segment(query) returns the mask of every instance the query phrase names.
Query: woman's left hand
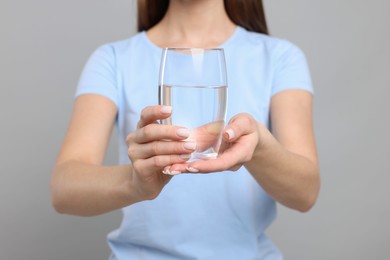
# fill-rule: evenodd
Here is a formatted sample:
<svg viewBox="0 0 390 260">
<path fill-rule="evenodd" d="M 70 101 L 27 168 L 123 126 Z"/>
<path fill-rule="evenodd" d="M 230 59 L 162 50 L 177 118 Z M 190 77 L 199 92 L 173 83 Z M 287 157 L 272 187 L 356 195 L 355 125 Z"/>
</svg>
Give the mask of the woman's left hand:
<svg viewBox="0 0 390 260">
<path fill-rule="evenodd" d="M 216 159 L 208 160 L 198 160 L 190 163 L 180 164 L 176 164 L 166 168 L 167 172 L 179 172 L 184 173 L 186 172 L 195 173 L 199 172 L 204 173 L 216 172 L 229 170 L 234 171 L 238 170 L 243 164 L 251 160 L 255 150 L 258 147 L 260 138 L 258 123 L 250 114 L 244 113 L 240 113 L 233 117 L 225 128 L 223 134 L 223 138 L 220 151 L 218 156 Z"/>
</svg>

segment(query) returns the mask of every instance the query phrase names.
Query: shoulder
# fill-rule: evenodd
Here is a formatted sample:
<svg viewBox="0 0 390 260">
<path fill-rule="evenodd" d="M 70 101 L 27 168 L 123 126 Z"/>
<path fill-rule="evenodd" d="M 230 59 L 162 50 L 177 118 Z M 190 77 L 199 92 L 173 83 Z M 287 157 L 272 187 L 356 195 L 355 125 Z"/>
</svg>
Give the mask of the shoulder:
<svg viewBox="0 0 390 260">
<path fill-rule="evenodd" d="M 241 31 L 240 36 L 241 44 L 239 45 L 245 46 L 250 49 L 256 49 L 260 48 L 267 52 L 269 56 L 275 59 L 279 59 L 286 55 L 288 56 L 292 54 L 303 54 L 302 50 L 295 44 L 290 41 L 286 39 L 264 34 L 261 33 L 248 31 L 244 28 L 240 28 Z"/>
<path fill-rule="evenodd" d="M 96 74 L 103 75 L 110 75 L 111 77 L 117 73 L 123 66 L 126 66 L 126 61 L 129 60 L 128 57 L 133 56 L 133 52 L 143 52 L 141 48 L 145 48 L 145 44 L 141 42 L 143 35 L 142 33 L 138 33 L 126 39 L 121 40 L 104 44 L 96 48 L 90 55 L 88 60 L 84 68 L 85 73 L 83 74 L 87 75 L 91 74 L 96 76 Z"/>
<path fill-rule="evenodd" d="M 113 59 L 115 59 L 119 57 L 124 56 L 128 53 L 132 51 L 131 50 L 136 48 L 138 50 L 143 47 L 145 47 L 145 37 L 144 32 L 139 32 L 134 35 L 128 38 L 106 43 L 96 48 L 96 49 L 93 54 L 93 56 L 98 56 L 102 58 Z"/>
</svg>

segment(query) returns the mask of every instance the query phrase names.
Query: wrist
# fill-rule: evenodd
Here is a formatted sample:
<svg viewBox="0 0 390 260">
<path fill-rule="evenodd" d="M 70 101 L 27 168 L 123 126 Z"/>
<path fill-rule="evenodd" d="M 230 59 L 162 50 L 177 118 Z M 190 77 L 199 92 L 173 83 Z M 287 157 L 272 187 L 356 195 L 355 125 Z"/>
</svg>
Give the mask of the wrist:
<svg viewBox="0 0 390 260">
<path fill-rule="evenodd" d="M 272 134 L 269 131 L 263 124 L 257 123 L 257 133 L 258 131 L 257 138 L 258 136 L 257 144 L 254 151 L 253 156 L 255 159 L 261 157 L 263 157 L 265 152 L 267 152 L 270 140 L 268 139 L 272 138 Z"/>
<path fill-rule="evenodd" d="M 256 146 L 253 152 L 253 154 L 251 160 L 246 163 L 245 166 L 251 168 L 255 167 L 258 168 L 259 166 L 263 167 L 272 156 L 273 158 L 272 152 L 273 154 L 273 147 L 275 147 L 275 139 L 268 129 L 263 125 L 259 123 L 257 123 L 257 138 L 258 138 Z"/>
<path fill-rule="evenodd" d="M 138 190 L 137 186 L 135 185 L 134 170 L 131 164 L 127 165 L 125 165 L 127 174 L 127 178 L 121 183 L 119 188 L 118 190 L 120 199 L 125 206 L 127 206 L 144 200 L 146 200 L 142 198 L 141 194 Z"/>
</svg>

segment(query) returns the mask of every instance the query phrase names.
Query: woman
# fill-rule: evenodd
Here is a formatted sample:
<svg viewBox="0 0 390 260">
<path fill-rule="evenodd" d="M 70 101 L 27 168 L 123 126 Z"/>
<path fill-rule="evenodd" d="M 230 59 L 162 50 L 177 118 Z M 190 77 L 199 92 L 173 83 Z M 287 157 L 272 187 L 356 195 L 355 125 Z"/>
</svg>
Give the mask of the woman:
<svg viewBox="0 0 390 260">
<path fill-rule="evenodd" d="M 109 234 L 108 240 L 112 250 L 111 259 L 282 259 L 280 252 L 263 233 L 275 217 L 275 201 L 302 212 L 309 210 L 315 202 L 319 191 L 319 177 L 316 150 L 312 127 L 312 87 L 304 56 L 299 49 L 287 41 L 268 36 L 261 1 L 253 0 L 187 0 L 153 1 L 139 0 L 139 33 L 127 40 L 105 45 L 96 50 L 86 65 L 79 84 L 71 122 L 53 173 L 52 184 L 53 206 L 61 213 L 91 216 L 123 208 L 124 218 L 119 229 Z M 223 135 L 225 149 L 216 160 L 187 162 L 185 158 L 195 147 L 182 141 L 188 136 L 188 129 L 177 126 L 158 125 L 155 121 L 170 117 L 171 107 L 155 106 L 161 47 L 221 47 L 225 49 L 229 86 L 228 122 Z M 114 122 L 118 128 L 120 156 L 118 166 L 103 166 L 102 162 Z"/>
</svg>

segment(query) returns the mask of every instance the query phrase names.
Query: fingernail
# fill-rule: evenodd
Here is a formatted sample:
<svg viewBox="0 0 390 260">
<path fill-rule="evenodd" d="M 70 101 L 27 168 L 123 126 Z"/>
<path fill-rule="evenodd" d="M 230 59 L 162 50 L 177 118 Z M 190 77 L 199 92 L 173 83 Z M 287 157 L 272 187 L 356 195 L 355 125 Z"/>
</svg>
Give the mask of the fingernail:
<svg viewBox="0 0 390 260">
<path fill-rule="evenodd" d="M 164 174 L 169 174 L 170 166 L 169 166 L 165 168 L 164 169 L 162 172 Z"/>
<path fill-rule="evenodd" d="M 227 136 L 228 134 L 228 139 L 231 140 L 235 137 L 235 134 L 233 130 L 232 129 L 228 129 L 227 131 L 226 129 Z"/>
<path fill-rule="evenodd" d="M 190 132 L 189 129 L 185 128 L 179 128 L 176 132 L 177 135 L 181 137 L 187 138 L 190 136 Z"/>
<path fill-rule="evenodd" d="M 176 170 L 172 170 L 171 172 L 170 168 L 172 167 L 168 166 L 170 167 L 166 167 L 162 172 L 164 174 L 169 175 L 173 175 L 171 176 L 181 174 L 181 172 Z"/>
<path fill-rule="evenodd" d="M 190 172 L 195 173 L 199 172 L 199 170 L 195 168 L 191 167 L 187 167 L 186 169 Z"/>
<path fill-rule="evenodd" d="M 191 154 L 182 154 L 178 156 L 180 157 L 180 158 L 184 160 L 187 160 L 191 158 Z"/>
<path fill-rule="evenodd" d="M 160 113 L 166 114 L 170 114 L 172 111 L 172 107 L 170 106 L 162 106 L 160 111 L 162 112 Z"/>
<path fill-rule="evenodd" d="M 181 172 L 179 171 L 172 170 L 174 171 L 167 170 L 165 171 L 164 169 L 163 173 L 167 175 L 172 175 L 170 176 L 181 174 Z"/>
<path fill-rule="evenodd" d="M 195 150 L 196 148 L 196 143 L 194 142 L 185 142 L 184 144 L 184 148 L 190 150 Z"/>
</svg>

